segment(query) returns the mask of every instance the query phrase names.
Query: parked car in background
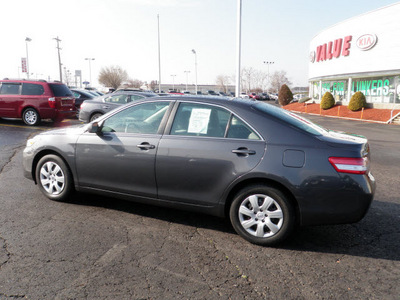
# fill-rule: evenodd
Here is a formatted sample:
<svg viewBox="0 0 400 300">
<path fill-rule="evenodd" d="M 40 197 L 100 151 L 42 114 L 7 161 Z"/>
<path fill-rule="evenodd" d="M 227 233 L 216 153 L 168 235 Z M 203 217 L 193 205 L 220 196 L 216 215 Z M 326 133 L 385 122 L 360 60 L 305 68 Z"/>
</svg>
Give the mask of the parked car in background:
<svg viewBox="0 0 400 300">
<path fill-rule="evenodd" d="M 260 95 L 254 92 L 253 92 L 249 94 L 249 98 L 251 98 L 255 100 L 260 100 L 261 99 Z"/>
<path fill-rule="evenodd" d="M 266 101 L 270 100 L 270 97 L 268 93 L 262 93 L 261 96 L 261 100 L 268 100 Z"/>
<path fill-rule="evenodd" d="M 365 138 L 326 130 L 295 114 L 263 102 L 219 97 L 186 97 L 170 96 L 148 98 L 134 101 L 111 112 L 88 124 L 76 127 L 44 132 L 29 140 L 23 154 L 24 175 L 37 183 L 41 192 L 50 199 L 58 201 L 67 200 L 74 189 L 80 192 L 88 192 L 168 207 L 177 207 L 229 218 L 236 232 L 248 241 L 259 245 L 273 245 L 286 239 L 297 225 L 339 224 L 357 222 L 367 213 L 375 193 L 375 181 L 370 171 L 370 149 Z"/>
<path fill-rule="evenodd" d="M 81 104 L 79 116 L 79 120 L 85 122 L 90 122 L 108 112 L 120 106 L 128 103 L 134 101 L 149 97 L 154 97 L 159 96 L 155 93 L 151 93 L 132 91 L 123 91 L 118 91 L 95 98 L 92 100 L 86 100 Z"/>
<path fill-rule="evenodd" d="M 242 92 L 240 96 L 238 97 L 245 99 L 249 99 L 250 98 L 249 95 L 243 92 Z"/>
<path fill-rule="evenodd" d="M 75 104 L 77 117 L 79 118 L 80 107 L 83 102 L 84 101 L 93 99 L 99 96 L 98 94 L 94 93 L 89 90 L 73 88 L 70 88 L 75 98 Z"/>
<path fill-rule="evenodd" d="M 76 115 L 75 104 L 75 100 L 72 93 L 65 84 L 58 82 L 48 82 L 44 80 L 15 80 L 5 79 L 0 81 L 0 117 L 17 118 L 22 118 L 25 124 L 30 125 L 38 125 L 42 119 L 50 119 L 54 121 L 60 121 L 66 118 L 71 118 Z"/>
<path fill-rule="evenodd" d="M 218 92 L 217 94 L 216 92 L 212 90 L 208 90 L 207 93 L 209 95 L 214 96 L 218 96 Z"/>
</svg>

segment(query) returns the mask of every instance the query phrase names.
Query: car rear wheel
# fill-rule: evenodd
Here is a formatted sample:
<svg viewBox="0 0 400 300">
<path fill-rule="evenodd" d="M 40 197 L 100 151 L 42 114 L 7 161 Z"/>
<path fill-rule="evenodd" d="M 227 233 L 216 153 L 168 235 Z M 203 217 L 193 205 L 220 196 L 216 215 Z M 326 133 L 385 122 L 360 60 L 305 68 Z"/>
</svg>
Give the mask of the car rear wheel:
<svg viewBox="0 0 400 300">
<path fill-rule="evenodd" d="M 47 155 L 39 160 L 36 170 L 36 181 L 42 193 L 47 197 L 52 200 L 59 201 L 63 201 L 67 199 L 70 194 L 72 190 L 72 177 L 70 171 L 67 166 L 64 162 L 59 156 L 53 155 Z"/>
<path fill-rule="evenodd" d="M 237 193 L 230 208 L 230 218 L 232 225 L 237 233 L 249 242 L 260 245 L 270 246 L 281 242 L 286 239 L 293 229 L 295 220 L 294 210 L 291 204 L 285 195 L 279 189 L 265 185 L 252 185 L 241 190 Z"/>
<path fill-rule="evenodd" d="M 25 124 L 32 126 L 36 125 L 40 123 L 40 116 L 36 110 L 32 108 L 28 108 L 23 111 L 22 118 Z"/>
<path fill-rule="evenodd" d="M 93 114 L 90 118 L 90 122 L 91 122 L 103 115 L 102 113 L 97 113 Z"/>
</svg>

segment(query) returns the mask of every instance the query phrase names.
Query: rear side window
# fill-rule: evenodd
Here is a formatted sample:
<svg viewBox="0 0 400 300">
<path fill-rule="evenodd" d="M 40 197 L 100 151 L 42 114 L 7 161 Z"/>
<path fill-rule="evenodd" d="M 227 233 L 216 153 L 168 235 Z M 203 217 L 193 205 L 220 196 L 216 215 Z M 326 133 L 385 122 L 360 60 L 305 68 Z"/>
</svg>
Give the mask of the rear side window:
<svg viewBox="0 0 400 300">
<path fill-rule="evenodd" d="M 22 95 L 42 95 L 44 94 L 44 90 L 43 86 L 39 84 L 23 83 L 22 88 Z"/>
<path fill-rule="evenodd" d="M 19 95 L 20 85 L 19 83 L 2 83 L 0 91 L 0 94 L 5 95 Z"/>
<path fill-rule="evenodd" d="M 49 84 L 50 87 L 55 97 L 61 97 L 72 96 L 72 93 L 66 85 L 62 84 Z"/>
<path fill-rule="evenodd" d="M 176 114 L 171 131 L 171 135 L 201 136 L 212 137 L 224 137 L 227 124 L 231 113 L 224 109 L 208 105 L 188 103 L 181 103 Z"/>
<path fill-rule="evenodd" d="M 289 111 L 273 106 L 269 104 L 259 102 L 252 107 L 260 111 L 265 112 L 276 117 L 293 126 L 301 130 L 305 131 L 314 135 L 323 135 L 327 130 L 323 128 L 305 118 L 303 118 Z"/>
</svg>

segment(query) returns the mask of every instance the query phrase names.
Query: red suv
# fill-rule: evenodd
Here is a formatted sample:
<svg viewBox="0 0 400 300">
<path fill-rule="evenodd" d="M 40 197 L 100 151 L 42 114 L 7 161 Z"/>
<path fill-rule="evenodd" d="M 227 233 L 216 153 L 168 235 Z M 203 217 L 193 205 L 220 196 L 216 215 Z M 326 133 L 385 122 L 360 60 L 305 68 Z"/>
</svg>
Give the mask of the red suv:
<svg viewBox="0 0 400 300">
<path fill-rule="evenodd" d="M 54 121 L 59 121 L 66 118 L 72 118 L 76 116 L 75 99 L 69 89 L 65 84 L 58 82 L 47 82 L 44 80 L 13 80 L 5 79 L 0 81 L 0 117 L 18 118 L 22 118 L 27 125 L 36 125 L 40 123 L 41 119 L 51 119 Z"/>
</svg>

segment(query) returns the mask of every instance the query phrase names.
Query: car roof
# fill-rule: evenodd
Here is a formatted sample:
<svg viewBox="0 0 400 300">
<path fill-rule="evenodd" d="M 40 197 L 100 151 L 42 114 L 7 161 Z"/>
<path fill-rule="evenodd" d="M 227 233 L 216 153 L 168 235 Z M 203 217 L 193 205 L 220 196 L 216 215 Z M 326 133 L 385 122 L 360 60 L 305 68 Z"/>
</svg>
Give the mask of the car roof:
<svg viewBox="0 0 400 300">
<path fill-rule="evenodd" d="M 161 96 L 157 97 L 157 100 L 176 100 L 180 101 L 199 102 L 211 104 L 221 104 L 229 106 L 245 107 L 246 106 L 248 107 L 254 105 L 255 101 L 253 100 L 240 98 L 236 98 L 220 96 L 216 97 L 217 96 L 201 95 L 173 95 L 168 96 Z"/>
<path fill-rule="evenodd" d="M 150 92 L 132 91 L 122 90 L 118 90 L 112 93 L 106 94 L 104 95 L 114 95 L 121 94 L 138 95 L 143 95 L 148 97 L 151 96 L 157 96 L 157 94 L 155 93 Z"/>
</svg>

